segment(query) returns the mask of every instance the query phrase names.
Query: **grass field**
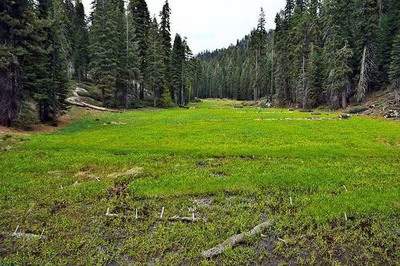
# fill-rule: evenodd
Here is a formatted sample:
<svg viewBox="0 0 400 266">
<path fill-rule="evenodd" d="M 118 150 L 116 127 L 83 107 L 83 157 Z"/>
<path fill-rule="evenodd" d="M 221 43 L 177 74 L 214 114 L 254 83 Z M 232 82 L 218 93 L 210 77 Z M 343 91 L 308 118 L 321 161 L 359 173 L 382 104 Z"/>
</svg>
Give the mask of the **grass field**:
<svg viewBox="0 0 400 266">
<path fill-rule="evenodd" d="M 235 108 L 233 101 L 209 100 L 185 109 L 150 109 L 121 113 L 88 113 L 56 133 L 1 136 L 0 147 L 12 147 L 0 152 L 0 264 L 176 264 L 246 264 L 251 263 L 282 264 L 295 263 L 318 264 L 400 264 L 400 123 L 376 118 L 356 117 L 341 121 L 335 113 L 304 113 L 277 109 Z M 232 235 L 248 230 L 267 219 L 273 220 L 273 226 L 261 237 L 256 237 L 212 260 L 203 259 L 200 252 L 218 244 Z M 42 234 L 46 239 L 17 239 L 11 235 L 18 225 L 18 232 Z M 167 220 L 176 215 L 189 217 L 193 214 L 202 219 L 194 224 Z M 106 216 L 107 209 L 118 216 Z M 158 218 L 164 206 L 163 219 Z"/>
</svg>

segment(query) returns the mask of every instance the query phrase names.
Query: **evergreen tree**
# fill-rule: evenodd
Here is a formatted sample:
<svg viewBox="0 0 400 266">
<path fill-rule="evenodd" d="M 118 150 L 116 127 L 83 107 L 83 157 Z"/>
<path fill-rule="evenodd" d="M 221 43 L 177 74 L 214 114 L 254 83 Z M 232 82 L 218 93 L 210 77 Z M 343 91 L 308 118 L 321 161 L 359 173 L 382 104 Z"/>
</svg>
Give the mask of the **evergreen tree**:
<svg viewBox="0 0 400 266">
<path fill-rule="evenodd" d="M 265 27 L 266 20 L 265 15 L 263 8 L 262 7 L 259 16 L 257 28 L 252 32 L 251 37 L 250 45 L 253 51 L 254 49 L 255 71 L 255 75 L 253 83 L 253 98 L 256 102 L 260 97 L 260 92 L 263 85 L 261 81 L 260 66 L 263 62 L 266 55 L 266 43 L 267 33 Z"/>
<path fill-rule="evenodd" d="M 30 5 L 29 1 L 17 1 L 5 0 L 0 3 L 0 125 L 6 126 L 10 126 L 18 119 L 18 115 L 23 99 L 22 82 L 21 71 L 23 67 L 22 63 L 22 59 L 28 52 L 24 44 L 25 44 L 30 33 L 29 26 L 33 19 L 32 13 L 30 11 Z"/>
<path fill-rule="evenodd" d="M 162 40 L 164 63 L 165 69 L 164 68 L 165 73 L 163 74 L 165 78 L 164 83 L 164 87 L 168 88 L 168 90 L 171 85 L 170 84 L 171 82 L 169 78 L 170 76 L 170 70 L 171 48 L 171 32 L 170 19 L 171 11 L 169 5 L 168 0 L 166 0 L 164 5 L 160 14 L 161 18 L 160 28 L 160 32 Z M 165 91 L 161 91 L 162 94 Z"/>
<path fill-rule="evenodd" d="M 41 49 L 38 49 L 31 60 L 35 60 L 35 65 L 26 71 L 31 73 L 28 79 L 31 83 L 27 86 L 32 86 L 33 97 L 37 101 L 39 110 L 39 118 L 42 122 L 55 121 L 62 110 L 66 108 L 65 99 L 68 93 L 67 89 L 68 85 L 66 54 L 70 47 L 65 34 L 66 30 L 63 18 L 65 15 L 63 4 L 60 0 L 51 1 L 41 0 L 38 6 L 38 14 L 39 20 L 35 34 L 39 37 L 38 43 L 40 44 Z"/>
<path fill-rule="evenodd" d="M 391 61 L 389 73 L 389 78 L 395 93 L 395 99 L 397 103 L 400 103 L 400 33 L 398 33 L 393 43 L 393 47 L 392 52 Z"/>
<path fill-rule="evenodd" d="M 317 106 L 321 104 L 321 98 L 323 86 L 323 76 L 322 61 L 321 52 L 319 47 L 311 43 L 310 57 L 307 68 L 308 70 L 307 74 L 308 86 L 304 96 L 304 102 L 303 108 L 312 108 Z"/>
<path fill-rule="evenodd" d="M 338 107 L 347 108 L 347 96 L 350 89 L 351 83 L 350 78 L 352 71 L 350 64 L 350 62 L 352 55 L 352 51 L 346 44 L 342 49 L 336 50 L 330 58 L 329 73 L 326 83 L 328 91 L 330 104 L 334 107 Z"/>
<path fill-rule="evenodd" d="M 131 0 L 130 5 L 132 16 L 134 23 L 135 35 L 137 39 L 138 43 L 139 61 L 139 68 L 141 73 L 141 77 L 140 82 L 141 83 L 140 90 L 140 99 L 144 100 L 144 94 L 145 90 L 144 81 L 147 79 L 146 74 L 147 63 L 146 54 L 148 54 L 147 50 L 148 46 L 148 39 L 147 37 L 150 24 L 150 17 L 147 5 L 145 0 Z"/>
<path fill-rule="evenodd" d="M 148 61 L 146 70 L 147 82 L 146 80 L 147 86 L 153 93 L 153 103 L 154 107 L 158 106 L 160 100 L 163 93 L 163 89 L 165 77 L 165 69 L 163 51 L 163 47 L 161 37 L 158 30 L 158 23 L 155 17 L 150 25 L 148 34 L 148 38 L 149 48 L 148 46 L 146 57 Z"/>
<path fill-rule="evenodd" d="M 182 96 L 183 86 L 184 86 L 182 73 L 184 65 L 186 48 L 180 35 L 177 34 L 174 41 L 171 58 L 171 73 L 172 89 L 171 94 L 175 103 L 175 104 L 182 105 L 184 104 L 184 100 Z"/>
<path fill-rule="evenodd" d="M 361 61 L 360 65 L 359 80 L 356 89 L 356 95 L 357 101 L 361 102 L 365 97 L 372 84 L 371 84 L 376 75 L 376 50 L 379 19 L 379 11 L 378 2 L 375 0 L 357 0 L 355 4 L 355 11 L 358 16 L 358 21 L 354 36 L 355 36 L 355 49 L 357 58 Z"/>
<path fill-rule="evenodd" d="M 88 32 L 87 25 L 84 8 L 82 2 L 77 1 L 75 8 L 73 24 L 74 25 L 73 44 L 73 55 L 74 77 L 79 81 L 85 80 L 87 76 L 89 60 L 88 56 L 89 52 L 88 46 L 89 42 Z"/>
<path fill-rule="evenodd" d="M 90 44 L 91 55 L 90 66 L 93 78 L 96 82 L 101 90 L 103 103 L 104 106 L 118 106 L 117 97 L 124 90 L 124 86 L 122 68 L 126 56 L 125 47 L 126 42 L 125 31 L 120 29 L 126 27 L 123 3 L 123 0 L 98 0 L 94 2 L 94 11 L 92 15 L 92 27 L 90 32 L 91 38 L 91 46 Z"/>
</svg>

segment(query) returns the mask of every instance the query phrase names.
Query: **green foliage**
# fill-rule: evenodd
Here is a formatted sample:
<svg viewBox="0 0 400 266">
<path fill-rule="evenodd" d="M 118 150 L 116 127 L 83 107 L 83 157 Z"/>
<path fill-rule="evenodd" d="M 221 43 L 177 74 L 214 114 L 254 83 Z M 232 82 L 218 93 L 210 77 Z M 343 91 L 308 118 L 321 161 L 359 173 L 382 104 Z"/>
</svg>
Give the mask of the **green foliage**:
<svg viewBox="0 0 400 266">
<path fill-rule="evenodd" d="M 72 54 L 73 59 L 74 73 L 75 78 L 79 81 L 85 80 L 87 78 L 89 59 L 89 49 L 88 47 L 89 43 L 88 28 L 83 4 L 81 2 L 77 2 L 75 7 L 73 19 L 73 26 L 74 30 L 73 37 L 73 56 Z"/>
</svg>

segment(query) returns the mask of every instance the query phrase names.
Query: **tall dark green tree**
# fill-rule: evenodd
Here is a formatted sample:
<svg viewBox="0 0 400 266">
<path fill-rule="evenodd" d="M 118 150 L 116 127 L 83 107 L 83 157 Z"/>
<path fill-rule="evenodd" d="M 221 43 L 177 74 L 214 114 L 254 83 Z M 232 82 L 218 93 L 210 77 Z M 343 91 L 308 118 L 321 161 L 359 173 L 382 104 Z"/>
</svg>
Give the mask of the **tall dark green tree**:
<svg viewBox="0 0 400 266">
<path fill-rule="evenodd" d="M 393 43 L 393 47 L 392 51 L 391 62 L 389 72 L 390 81 L 394 91 L 395 95 L 395 99 L 397 103 L 400 103 L 400 31 L 396 36 L 396 37 Z"/>
<path fill-rule="evenodd" d="M 32 24 L 34 18 L 30 9 L 30 5 L 29 1 L 17 1 L 5 0 L 0 3 L 0 125 L 7 126 L 11 126 L 18 118 L 19 111 L 21 107 L 23 99 L 23 88 L 21 72 L 23 68 L 22 59 L 28 52 L 25 45 L 27 38 L 31 33 L 29 25 Z"/>
<path fill-rule="evenodd" d="M 148 46 L 146 57 L 148 61 L 147 65 L 146 74 L 147 79 L 146 82 L 146 87 L 153 92 L 153 104 L 155 107 L 159 105 L 165 84 L 165 73 L 164 54 L 161 35 L 160 35 L 156 18 L 155 17 L 150 25 L 148 34 L 148 38 L 149 48 Z"/>
<path fill-rule="evenodd" d="M 75 7 L 74 17 L 73 24 L 74 29 L 73 40 L 73 59 L 74 77 L 79 81 L 85 80 L 87 76 L 89 60 L 89 50 L 88 46 L 89 44 L 89 40 L 87 24 L 84 7 L 81 1 L 77 1 Z"/>
<path fill-rule="evenodd" d="M 139 67 L 141 74 L 140 85 L 141 83 L 140 90 L 140 99 L 144 100 L 145 86 L 145 80 L 147 79 L 146 75 L 147 63 L 146 54 L 147 56 L 148 43 L 148 39 L 147 37 L 150 25 L 150 17 L 146 1 L 144 0 L 131 0 L 130 3 L 131 12 L 134 23 L 135 34 L 138 43 Z"/>
<path fill-rule="evenodd" d="M 183 75 L 183 70 L 185 59 L 186 48 L 182 39 L 178 33 L 175 37 L 173 46 L 172 50 L 171 61 L 171 73 L 172 89 L 171 94 L 176 104 L 180 105 L 184 105 L 184 101 L 183 92 L 184 88 Z"/>
<path fill-rule="evenodd" d="M 168 89 L 171 85 L 170 74 L 170 68 L 171 50 L 172 46 L 171 41 L 171 27 L 170 22 L 171 10 L 169 6 L 168 0 L 166 0 L 164 5 L 160 14 L 161 18 L 160 27 L 160 32 L 162 40 L 163 52 L 165 71 L 164 75 L 165 79 L 164 84 L 165 82 L 164 87 Z M 162 94 L 165 91 L 161 91 Z"/>
<path fill-rule="evenodd" d="M 260 97 L 260 93 L 262 89 L 262 86 L 266 86 L 264 85 L 261 78 L 265 76 L 260 73 L 261 66 L 265 65 L 266 50 L 267 40 L 267 32 L 265 27 L 266 23 L 265 11 L 261 7 L 257 28 L 251 33 L 250 46 L 254 52 L 255 72 L 253 84 L 253 98 L 256 102 Z M 265 74 L 267 73 L 262 73 Z"/>
<path fill-rule="evenodd" d="M 43 51 L 38 57 L 37 68 L 38 73 L 34 82 L 36 87 L 36 92 L 34 96 L 38 102 L 39 113 L 39 117 L 42 122 L 52 121 L 56 121 L 59 114 L 66 106 L 65 102 L 68 92 L 67 61 L 66 59 L 69 48 L 67 38 L 65 34 L 66 30 L 66 26 L 61 18 L 65 17 L 65 10 L 63 4 L 60 0 L 48 1 L 50 0 L 40 0 L 38 5 L 39 15 L 43 27 L 39 30 L 43 38 L 41 44 Z"/>
</svg>

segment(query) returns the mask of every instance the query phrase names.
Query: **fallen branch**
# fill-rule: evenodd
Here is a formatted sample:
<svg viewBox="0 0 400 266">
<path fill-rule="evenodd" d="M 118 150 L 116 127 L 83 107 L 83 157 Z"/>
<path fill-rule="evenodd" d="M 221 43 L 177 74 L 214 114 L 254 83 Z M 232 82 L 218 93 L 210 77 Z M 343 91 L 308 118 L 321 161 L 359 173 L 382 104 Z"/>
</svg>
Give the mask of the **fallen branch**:
<svg viewBox="0 0 400 266">
<path fill-rule="evenodd" d="M 191 216 L 193 217 L 186 217 L 174 216 L 168 219 L 168 220 L 173 221 L 178 221 L 191 223 L 201 221 L 202 219 L 194 217 L 194 215 Z"/>
<path fill-rule="evenodd" d="M 251 230 L 247 232 L 236 235 L 233 236 L 229 238 L 222 243 L 202 253 L 202 256 L 206 258 L 211 258 L 219 255 L 223 253 L 226 249 L 234 247 L 241 243 L 245 242 L 247 238 L 263 233 L 261 232 L 270 226 L 272 225 L 271 221 L 267 221 L 258 225 Z"/>
<path fill-rule="evenodd" d="M 106 214 L 104 214 L 108 217 L 118 217 L 118 214 L 114 214 L 110 212 L 110 208 L 107 208 Z"/>
<path fill-rule="evenodd" d="M 77 91 L 81 89 L 79 88 L 75 88 L 77 89 L 73 92 L 74 96 L 72 97 L 67 98 L 65 101 L 70 104 L 75 106 L 88 108 L 100 111 L 111 112 L 119 112 L 119 111 L 102 107 L 97 106 L 89 104 L 83 101 L 81 97 L 79 95 Z"/>
<path fill-rule="evenodd" d="M 12 237 L 19 238 L 23 238 L 32 240 L 34 239 L 38 239 L 38 240 L 42 239 L 46 239 L 47 238 L 43 235 L 44 233 L 44 229 L 43 229 L 41 234 L 39 235 L 28 233 L 18 232 L 19 226 L 17 226 L 17 227 L 13 233 L 11 235 Z"/>
</svg>

